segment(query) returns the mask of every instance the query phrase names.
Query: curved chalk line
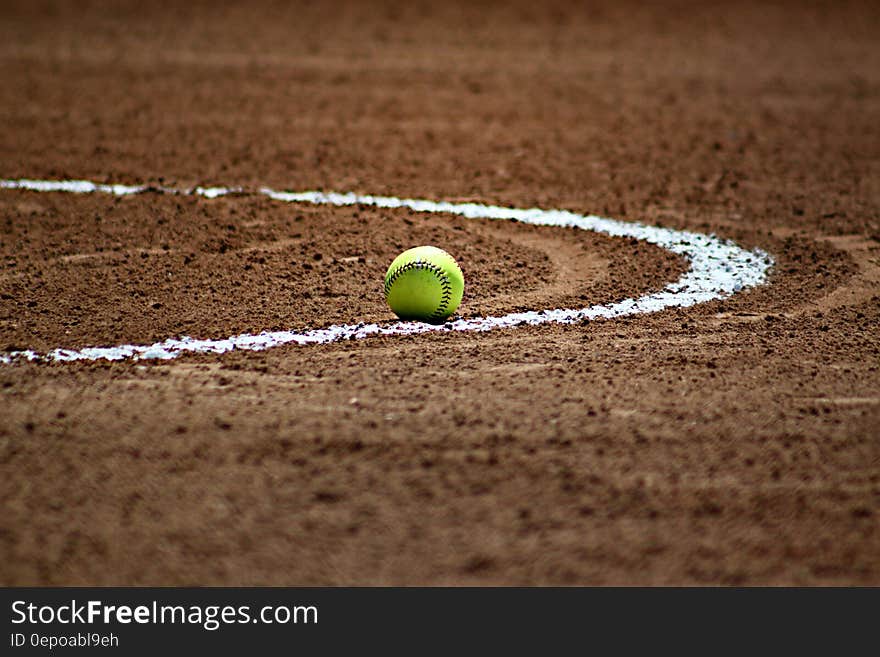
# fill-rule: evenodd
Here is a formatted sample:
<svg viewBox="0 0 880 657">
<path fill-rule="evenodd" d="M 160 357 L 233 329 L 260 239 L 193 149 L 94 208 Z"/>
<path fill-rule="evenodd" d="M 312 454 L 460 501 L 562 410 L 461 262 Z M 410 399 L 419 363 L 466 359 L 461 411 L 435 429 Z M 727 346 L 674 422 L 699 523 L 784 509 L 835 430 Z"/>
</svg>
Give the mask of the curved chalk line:
<svg viewBox="0 0 880 657">
<path fill-rule="evenodd" d="M 570 324 L 598 318 L 612 318 L 689 306 L 712 300 L 726 298 L 743 289 L 763 284 L 773 263 L 772 257 L 760 249 L 747 250 L 730 241 L 711 235 L 651 226 L 559 210 L 521 209 L 471 203 L 456 203 L 378 196 L 311 191 L 301 192 L 283 192 L 261 187 L 255 192 L 281 202 L 323 204 L 338 206 L 362 205 L 383 208 L 408 208 L 417 212 L 453 214 L 468 218 L 504 219 L 542 226 L 573 227 L 617 237 L 634 238 L 662 247 L 690 261 L 690 270 L 658 292 L 608 305 L 598 305 L 580 309 L 554 309 L 513 313 L 501 316 L 460 319 L 439 325 L 416 322 L 397 322 L 329 326 L 304 332 L 280 331 L 236 335 L 225 339 L 203 340 L 187 337 L 173 338 L 150 345 L 124 345 L 109 347 L 89 347 L 77 350 L 58 349 L 42 354 L 29 350 L 0 353 L 0 363 L 9 363 L 17 359 L 47 361 L 147 359 L 171 359 L 186 353 L 223 353 L 237 349 L 258 351 L 285 344 L 320 344 L 379 335 L 406 335 L 430 332 L 475 331 L 550 323 Z M 232 194 L 254 193 L 241 188 L 211 187 L 180 189 L 146 185 L 99 184 L 88 181 L 19 180 L 0 180 L 0 188 L 47 192 L 98 193 L 122 196 L 147 192 L 215 198 Z"/>
</svg>

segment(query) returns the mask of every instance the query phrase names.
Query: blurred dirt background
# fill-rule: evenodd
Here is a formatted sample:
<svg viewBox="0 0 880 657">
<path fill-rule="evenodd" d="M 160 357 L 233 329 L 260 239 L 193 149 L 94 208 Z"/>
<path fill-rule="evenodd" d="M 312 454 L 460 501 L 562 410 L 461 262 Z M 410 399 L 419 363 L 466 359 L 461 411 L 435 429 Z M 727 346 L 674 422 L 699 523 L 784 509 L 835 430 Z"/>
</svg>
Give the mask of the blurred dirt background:
<svg viewBox="0 0 880 657">
<path fill-rule="evenodd" d="M 631 319 L 473 334 L 421 336 L 153 362 L 0 366 L 0 585 L 613 584 L 880 584 L 880 6 L 873 2 L 322 3 L 5 2 L 0 22 L 0 177 L 320 189 L 570 209 L 718 234 L 770 252 L 777 260 L 770 285 L 698 307 Z M 572 231 L 391 211 L 284 206 L 250 194 L 211 200 L 147 194 L 124 199 L 0 190 L 0 351 L 147 342 L 182 334 L 214 339 L 240 332 L 391 319 L 380 294 L 383 271 L 398 250 L 435 243 L 458 256 L 469 282 L 461 315 L 601 303 L 661 288 L 686 264 L 653 247 Z"/>
</svg>

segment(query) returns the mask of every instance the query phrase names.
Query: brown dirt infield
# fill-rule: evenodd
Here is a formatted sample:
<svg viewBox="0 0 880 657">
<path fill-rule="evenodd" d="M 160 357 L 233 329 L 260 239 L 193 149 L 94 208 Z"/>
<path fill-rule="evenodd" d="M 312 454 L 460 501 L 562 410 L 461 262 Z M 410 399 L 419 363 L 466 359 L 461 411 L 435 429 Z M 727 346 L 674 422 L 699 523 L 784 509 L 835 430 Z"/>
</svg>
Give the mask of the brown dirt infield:
<svg viewBox="0 0 880 657">
<path fill-rule="evenodd" d="M 240 3 L 9 3 L 0 22 L 0 177 L 333 190 L 568 209 L 723 235 L 776 258 L 769 285 L 692 308 L 574 326 L 523 327 L 484 334 L 434 334 L 151 362 L 0 365 L 0 585 L 610 584 L 880 584 L 880 8 L 874 3 L 597 3 L 586 9 L 575 3 Z M 390 319 L 380 293 L 383 270 L 399 250 L 431 242 L 456 254 L 468 278 L 462 316 L 601 303 L 654 290 L 677 278 L 686 264 L 657 248 L 582 232 L 387 210 L 283 205 L 252 195 L 207 199 L 146 194 L 122 199 L 4 190 L 0 192 L 0 351 L 147 342 L 183 334 L 214 339 L 236 333 Z"/>
</svg>

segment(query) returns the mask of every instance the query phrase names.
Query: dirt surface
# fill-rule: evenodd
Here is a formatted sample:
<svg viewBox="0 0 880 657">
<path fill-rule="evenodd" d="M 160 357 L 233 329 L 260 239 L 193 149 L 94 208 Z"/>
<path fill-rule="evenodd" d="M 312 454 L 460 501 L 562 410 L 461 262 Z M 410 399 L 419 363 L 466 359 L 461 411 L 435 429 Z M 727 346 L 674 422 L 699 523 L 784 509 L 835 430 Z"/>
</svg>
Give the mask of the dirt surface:
<svg viewBox="0 0 880 657">
<path fill-rule="evenodd" d="M 769 285 L 692 308 L 573 326 L 523 327 L 483 334 L 432 334 L 152 362 L 0 365 L 0 584 L 204 584 L 880 584 L 880 13 L 877 3 L 594 4 L 381 4 L 7 3 L 0 21 L 0 177 L 335 190 L 566 209 L 722 235 L 777 259 Z M 590 306 L 656 290 L 678 277 L 687 264 L 655 247 L 578 231 L 385 210 L 284 205 L 250 194 L 211 200 L 146 194 L 124 199 L 4 190 L 0 192 L 0 350 L 142 343 L 180 335 L 218 339 L 236 333 L 391 319 L 380 293 L 383 270 L 400 249 L 431 242 L 456 254 L 467 276 L 464 317 L 524 309 Z"/>
</svg>

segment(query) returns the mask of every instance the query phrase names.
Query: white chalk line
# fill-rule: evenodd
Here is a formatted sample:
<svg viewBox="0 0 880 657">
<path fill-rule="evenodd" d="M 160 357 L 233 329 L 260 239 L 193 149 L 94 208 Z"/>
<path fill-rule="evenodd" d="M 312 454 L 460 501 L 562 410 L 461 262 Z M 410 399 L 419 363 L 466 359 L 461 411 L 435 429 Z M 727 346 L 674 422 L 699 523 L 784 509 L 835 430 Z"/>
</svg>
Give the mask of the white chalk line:
<svg viewBox="0 0 880 657">
<path fill-rule="evenodd" d="M 658 292 L 609 304 L 577 309 L 551 309 L 512 313 L 500 316 L 460 319 L 439 325 L 416 322 L 400 322 L 334 325 L 302 332 L 278 331 L 236 335 L 223 339 L 172 338 L 150 345 L 125 345 L 76 349 L 58 349 L 42 354 L 29 350 L 0 353 L 0 364 L 17 360 L 56 361 L 146 359 L 171 359 L 187 353 L 224 353 L 235 350 L 259 351 L 286 344 L 320 344 L 377 336 L 408 335 L 433 332 L 482 331 L 526 325 L 532 326 L 550 323 L 569 324 L 600 318 L 607 319 L 689 306 L 730 296 L 744 289 L 765 283 L 774 259 L 761 249 L 746 250 L 731 241 L 715 236 L 579 214 L 563 210 L 521 209 L 471 203 L 456 203 L 378 196 L 313 191 L 283 192 L 263 187 L 255 192 L 281 202 L 410 209 L 419 212 L 452 214 L 474 219 L 506 219 L 539 226 L 573 227 L 616 237 L 630 237 L 656 245 L 687 259 L 691 267 L 679 279 Z M 0 189 L 25 190 L 40 192 L 97 193 L 123 196 L 150 192 L 174 195 L 198 196 L 211 199 L 232 194 L 252 193 L 242 188 L 202 187 L 179 189 L 147 185 L 100 184 L 81 180 L 56 181 L 19 179 L 0 181 Z"/>
</svg>

